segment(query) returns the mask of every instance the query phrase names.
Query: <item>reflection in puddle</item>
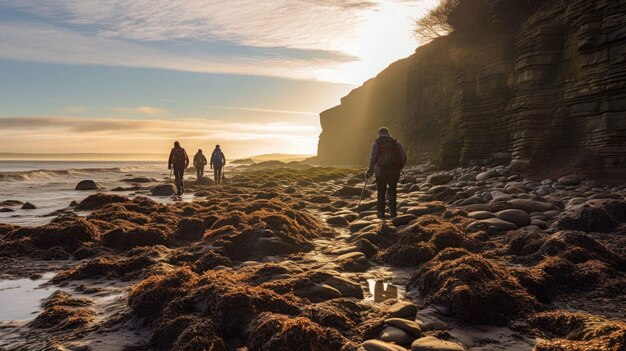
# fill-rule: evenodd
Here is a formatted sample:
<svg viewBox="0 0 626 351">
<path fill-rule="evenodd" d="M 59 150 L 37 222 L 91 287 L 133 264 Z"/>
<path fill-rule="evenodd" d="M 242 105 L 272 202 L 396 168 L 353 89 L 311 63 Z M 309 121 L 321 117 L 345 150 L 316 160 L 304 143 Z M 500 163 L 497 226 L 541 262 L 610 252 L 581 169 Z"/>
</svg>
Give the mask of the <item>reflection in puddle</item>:
<svg viewBox="0 0 626 351">
<path fill-rule="evenodd" d="M 24 321 L 34 318 L 33 312 L 40 311 L 40 301 L 47 297 L 59 287 L 47 286 L 41 286 L 54 276 L 56 273 L 45 273 L 41 279 L 34 280 L 28 279 L 6 280 L 0 280 L 0 321 L 6 321 L 10 320 L 17 321 Z"/>
<path fill-rule="evenodd" d="M 399 295 L 398 291 L 398 287 L 390 283 L 384 282 L 383 280 L 367 279 L 369 291 L 372 295 L 375 302 L 380 302 L 385 301 L 391 299 L 396 299 Z"/>
</svg>

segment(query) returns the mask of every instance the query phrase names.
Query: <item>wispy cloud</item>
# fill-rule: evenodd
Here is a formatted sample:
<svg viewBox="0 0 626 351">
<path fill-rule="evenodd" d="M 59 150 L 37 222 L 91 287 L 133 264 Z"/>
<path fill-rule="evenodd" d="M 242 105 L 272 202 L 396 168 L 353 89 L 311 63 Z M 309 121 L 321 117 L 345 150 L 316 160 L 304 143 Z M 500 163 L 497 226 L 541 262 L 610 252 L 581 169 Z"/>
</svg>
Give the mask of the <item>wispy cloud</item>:
<svg viewBox="0 0 626 351">
<path fill-rule="evenodd" d="M 229 106 L 211 106 L 220 109 L 229 110 L 246 111 L 250 112 L 273 113 L 285 114 L 294 115 L 302 115 L 317 116 L 320 114 L 317 112 L 298 111 L 288 110 L 272 109 L 253 107 Z"/>
<path fill-rule="evenodd" d="M 293 0 L 233 0 L 226 2 L 218 0 L 157 0 L 145 1 L 123 0 L 102 1 L 96 0 L 48 0 L 43 4 L 37 0 L 15 2 L 10 0 L 0 2 L 44 17 L 58 19 L 70 24 L 94 26 L 100 35 L 118 38 L 151 41 L 179 39 L 191 39 L 203 41 L 226 40 L 252 46 L 269 47 L 289 47 L 305 49 L 337 50 L 344 51 L 349 42 L 357 33 L 359 24 L 364 20 L 363 12 L 377 9 L 384 0 L 367 1 Z"/>
<path fill-rule="evenodd" d="M 116 111 L 126 114 L 138 114 L 150 116 L 156 116 L 168 114 L 168 110 L 161 108 L 154 107 L 148 106 L 139 106 L 137 107 L 122 107 L 116 108 Z"/>
<path fill-rule="evenodd" d="M 145 1 L 123 0 L 49 0 L 45 2 L 33 0 L 0 0 L 0 12 L 4 8 L 31 16 L 28 20 L 0 21 L 0 58 L 49 61 L 54 62 L 160 68 L 190 71 L 264 75 L 354 83 L 375 73 L 392 61 L 413 51 L 415 44 L 410 37 L 411 20 L 438 0 L 418 0 L 410 2 L 403 0 L 233 0 L 226 2 L 219 0 L 157 0 Z"/>
<path fill-rule="evenodd" d="M 228 73 L 273 76 L 295 79 L 316 79 L 310 67 L 330 67 L 337 63 L 331 60 L 294 59 L 282 57 L 257 58 L 241 56 L 231 57 L 204 52 L 183 54 L 155 48 L 139 43 L 100 37 L 93 37 L 77 32 L 62 29 L 31 24 L 4 24 L 0 22 L 0 58 L 33 61 L 42 61 L 61 63 L 155 68 L 185 71 L 215 73 Z"/>
</svg>

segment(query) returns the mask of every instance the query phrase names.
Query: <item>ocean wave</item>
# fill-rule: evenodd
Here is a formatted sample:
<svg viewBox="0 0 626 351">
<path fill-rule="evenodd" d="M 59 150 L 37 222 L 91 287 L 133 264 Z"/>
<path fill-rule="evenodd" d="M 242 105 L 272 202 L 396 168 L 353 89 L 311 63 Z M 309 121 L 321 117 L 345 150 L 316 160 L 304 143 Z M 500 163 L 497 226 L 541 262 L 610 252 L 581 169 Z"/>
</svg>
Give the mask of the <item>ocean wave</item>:
<svg viewBox="0 0 626 351">
<path fill-rule="evenodd" d="M 24 181 L 46 179 L 67 176 L 65 177 L 78 176 L 86 176 L 91 174 L 104 173 L 121 173 L 122 169 L 119 167 L 113 167 L 109 168 L 92 168 L 76 169 L 54 170 L 46 170 L 42 169 L 25 171 L 9 172 L 0 173 L 0 182 L 17 181 Z"/>
</svg>

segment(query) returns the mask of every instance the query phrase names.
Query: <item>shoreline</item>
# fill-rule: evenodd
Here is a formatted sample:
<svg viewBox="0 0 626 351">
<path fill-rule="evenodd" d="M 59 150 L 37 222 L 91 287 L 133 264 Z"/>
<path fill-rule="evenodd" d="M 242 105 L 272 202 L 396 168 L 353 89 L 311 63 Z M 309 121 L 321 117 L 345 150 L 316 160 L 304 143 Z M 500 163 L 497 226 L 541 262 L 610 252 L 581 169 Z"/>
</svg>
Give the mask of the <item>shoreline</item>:
<svg viewBox="0 0 626 351">
<path fill-rule="evenodd" d="M 69 296 L 45 304 L 37 317 L 26 324 L 0 327 L 0 335 L 11 336 L 7 349 L 18 348 L 20 337 L 35 345 L 53 347 L 42 337 L 49 335 L 59 345 L 100 349 L 124 338 L 137 346 L 173 349 L 191 345 L 221 349 L 285 349 L 294 340 L 305 340 L 320 350 L 392 350 L 393 341 L 411 349 L 411 344 L 428 337 L 456 349 L 560 350 L 558 343 L 581 349 L 582 345 L 613 346 L 626 331 L 618 312 L 626 307 L 622 296 L 614 290 L 626 286 L 624 240 L 626 209 L 623 187 L 608 188 L 571 176 L 556 181 L 534 182 L 503 166 L 438 171 L 427 164 L 406 170 L 405 183 L 399 185 L 399 217 L 382 222 L 373 213 L 375 185 L 368 186 L 368 196 L 359 209 L 355 208 L 363 185 L 360 170 L 275 163 L 271 168 L 242 166 L 229 172 L 226 185 L 219 187 L 187 180 L 191 201 L 160 203 L 146 198 L 149 185 L 119 197 L 115 192 L 97 192 L 79 204 L 80 217 L 70 207 L 42 227 L 21 229 L 0 224 L 0 258 L 3 268 L 2 277 L 57 271 L 49 284 L 70 289 Z M 590 325 L 602 326 L 591 339 L 579 339 L 559 325 L 563 319 L 581 321 L 576 333 L 589 333 Z M 379 295 L 390 297 L 383 301 L 372 301 L 371 279 L 388 285 Z M 77 322 L 72 328 L 46 324 L 51 319 Z M 111 303 L 100 302 L 112 289 L 122 294 Z M 124 334 L 137 329 L 138 336 Z M 583 284 L 568 284 L 579 279 Z"/>
</svg>

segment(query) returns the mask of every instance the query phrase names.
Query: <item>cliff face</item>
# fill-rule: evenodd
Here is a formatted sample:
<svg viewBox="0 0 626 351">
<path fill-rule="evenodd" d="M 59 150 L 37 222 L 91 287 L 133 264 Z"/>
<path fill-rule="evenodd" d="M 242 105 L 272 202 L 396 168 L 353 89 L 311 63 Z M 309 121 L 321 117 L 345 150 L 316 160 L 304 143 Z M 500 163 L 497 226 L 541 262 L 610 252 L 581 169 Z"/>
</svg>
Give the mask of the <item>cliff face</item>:
<svg viewBox="0 0 626 351">
<path fill-rule="evenodd" d="M 445 167 L 485 162 L 496 159 L 529 169 L 544 167 L 592 167 L 610 173 L 624 173 L 626 161 L 626 0 L 551 0 L 531 10 L 523 7 L 524 1 L 498 0 L 480 1 L 485 22 L 479 30 L 459 31 L 418 48 L 414 55 L 395 63 L 341 100 L 341 104 L 321 114 L 322 131 L 319 142 L 317 162 L 328 164 L 365 164 L 378 127 L 386 125 L 405 146 L 412 162 L 428 159 L 437 160 Z"/>
</svg>

